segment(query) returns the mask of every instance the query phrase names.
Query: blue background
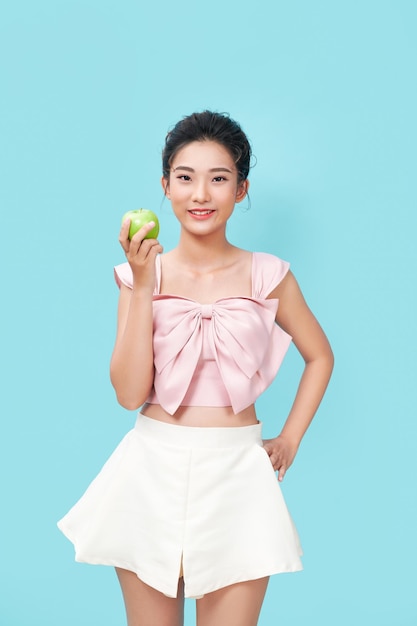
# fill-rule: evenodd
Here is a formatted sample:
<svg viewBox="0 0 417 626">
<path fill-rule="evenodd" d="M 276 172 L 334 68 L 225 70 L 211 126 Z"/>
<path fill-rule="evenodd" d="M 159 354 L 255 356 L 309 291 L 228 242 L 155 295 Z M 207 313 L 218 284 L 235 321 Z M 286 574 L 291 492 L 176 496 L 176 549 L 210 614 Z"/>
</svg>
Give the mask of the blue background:
<svg viewBox="0 0 417 626">
<path fill-rule="evenodd" d="M 116 238 L 123 212 L 143 205 L 159 212 L 162 243 L 167 250 L 175 245 L 178 230 L 160 188 L 160 154 L 166 131 L 183 115 L 206 108 L 230 112 L 250 136 L 258 162 L 251 174 L 251 209 L 237 208 L 229 229 L 230 240 L 242 247 L 272 252 L 290 261 L 307 299 L 328 334 L 336 354 L 336 369 L 327 395 L 282 488 L 301 535 L 305 552 L 303 573 L 272 578 L 259 624 L 412 626 L 417 623 L 415 562 L 417 525 L 415 466 L 416 444 L 416 281 L 417 9 L 414 0 L 315 0 L 191 3 L 94 0 L 16 0 L 0 10 L 1 85 L 0 172 L 2 300 L 1 313 L 1 524 L 0 621 L 4 626 L 123 624 L 123 604 L 113 569 L 74 564 L 72 545 L 56 530 L 56 522 L 77 499 L 135 418 L 117 405 L 107 373 L 115 332 L 117 292 L 112 275 L 113 265 L 124 260 Z M 277 380 L 258 403 L 267 436 L 277 434 L 294 394 L 303 363 L 292 348 Z M 193 623 L 193 604 L 187 603 L 187 626 Z"/>
</svg>

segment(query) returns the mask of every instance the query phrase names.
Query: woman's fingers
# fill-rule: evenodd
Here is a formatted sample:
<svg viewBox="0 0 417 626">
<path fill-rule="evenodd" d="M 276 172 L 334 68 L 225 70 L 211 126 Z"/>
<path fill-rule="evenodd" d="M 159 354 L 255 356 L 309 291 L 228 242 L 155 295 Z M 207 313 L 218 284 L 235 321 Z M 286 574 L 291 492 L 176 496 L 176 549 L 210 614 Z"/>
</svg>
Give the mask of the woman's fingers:
<svg viewBox="0 0 417 626">
<path fill-rule="evenodd" d="M 271 444 L 264 444 L 264 448 L 268 454 L 271 464 L 273 467 L 274 471 L 277 471 L 281 464 L 279 451 L 278 453 Z"/>
<path fill-rule="evenodd" d="M 128 218 L 123 222 L 119 235 L 119 242 L 126 254 L 129 251 L 130 243 L 128 236 L 129 233 L 130 223 L 131 220 Z"/>
<path fill-rule="evenodd" d="M 119 241 L 126 255 L 133 259 L 139 252 L 143 253 L 145 258 L 153 246 L 159 246 L 159 249 L 154 252 L 163 251 L 158 241 L 154 239 L 146 239 L 146 235 L 154 228 L 155 224 L 154 222 L 150 222 L 141 227 L 130 240 L 129 238 L 130 220 L 128 217 L 122 224 L 119 236 Z"/>
<path fill-rule="evenodd" d="M 137 243 L 138 241 L 139 245 L 144 239 L 145 241 L 146 236 L 155 226 L 155 222 L 151 221 L 151 222 L 144 224 L 134 235 L 131 240 L 131 243 Z"/>
<path fill-rule="evenodd" d="M 284 478 L 286 471 L 286 467 L 283 463 L 278 470 L 278 481 L 281 482 Z"/>
<path fill-rule="evenodd" d="M 287 470 L 290 466 L 294 458 L 295 454 L 285 442 L 278 437 L 277 438 L 264 441 L 264 448 L 268 454 L 274 471 L 278 471 L 278 479 L 280 482 L 283 480 Z"/>
</svg>

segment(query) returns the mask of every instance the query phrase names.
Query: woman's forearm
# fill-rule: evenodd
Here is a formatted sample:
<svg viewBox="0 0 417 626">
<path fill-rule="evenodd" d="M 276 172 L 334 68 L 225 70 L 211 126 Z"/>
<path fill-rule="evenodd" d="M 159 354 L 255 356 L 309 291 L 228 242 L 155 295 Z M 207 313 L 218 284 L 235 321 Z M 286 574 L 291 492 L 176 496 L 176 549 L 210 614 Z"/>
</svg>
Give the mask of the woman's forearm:
<svg viewBox="0 0 417 626">
<path fill-rule="evenodd" d="M 119 325 L 118 334 L 110 365 L 110 375 L 119 403 L 127 409 L 134 410 L 143 404 L 148 396 L 153 384 L 154 369 L 153 358 L 153 346 L 152 342 L 153 328 L 152 293 L 133 289 L 128 302 L 122 300 L 119 306 Z"/>
<path fill-rule="evenodd" d="M 332 372 L 334 360 L 333 354 L 329 346 L 325 354 L 312 361 L 307 362 L 303 373 L 293 405 L 287 419 L 281 432 L 281 436 L 295 444 L 298 447 L 316 412 L 322 399 L 326 389 Z"/>
</svg>

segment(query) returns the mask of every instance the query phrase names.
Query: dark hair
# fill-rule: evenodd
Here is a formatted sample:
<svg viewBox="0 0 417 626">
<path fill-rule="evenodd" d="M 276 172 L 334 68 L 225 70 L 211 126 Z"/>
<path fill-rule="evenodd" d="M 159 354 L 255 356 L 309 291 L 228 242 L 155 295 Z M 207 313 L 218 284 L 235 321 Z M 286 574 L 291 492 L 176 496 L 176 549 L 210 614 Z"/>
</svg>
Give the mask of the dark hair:
<svg viewBox="0 0 417 626">
<path fill-rule="evenodd" d="M 238 170 L 238 183 L 243 182 L 247 179 L 251 163 L 252 150 L 249 141 L 239 124 L 227 114 L 214 112 L 206 110 L 200 113 L 194 113 L 181 119 L 166 136 L 165 144 L 162 154 L 162 168 L 164 178 L 169 179 L 170 168 L 176 153 L 188 144 L 195 141 L 215 141 L 227 149 L 231 155 Z"/>
</svg>

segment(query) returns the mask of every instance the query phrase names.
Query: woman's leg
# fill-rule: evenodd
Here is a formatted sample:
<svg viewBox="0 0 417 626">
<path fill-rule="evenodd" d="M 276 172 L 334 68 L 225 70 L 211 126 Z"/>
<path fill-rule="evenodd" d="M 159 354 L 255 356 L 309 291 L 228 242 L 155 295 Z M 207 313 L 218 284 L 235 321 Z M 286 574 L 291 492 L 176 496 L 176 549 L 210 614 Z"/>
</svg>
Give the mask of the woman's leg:
<svg viewBox="0 0 417 626">
<path fill-rule="evenodd" d="M 183 579 L 179 579 L 177 598 L 170 598 L 141 581 L 133 572 L 116 567 L 116 572 L 121 586 L 126 609 L 127 621 L 128 626 L 183 626 L 184 614 L 184 600 Z"/>
<path fill-rule="evenodd" d="M 269 577 L 235 584 L 223 588 L 217 591 L 207 594 L 202 598 L 197 601 L 197 626 L 256 626 L 269 580 Z"/>
</svg>

